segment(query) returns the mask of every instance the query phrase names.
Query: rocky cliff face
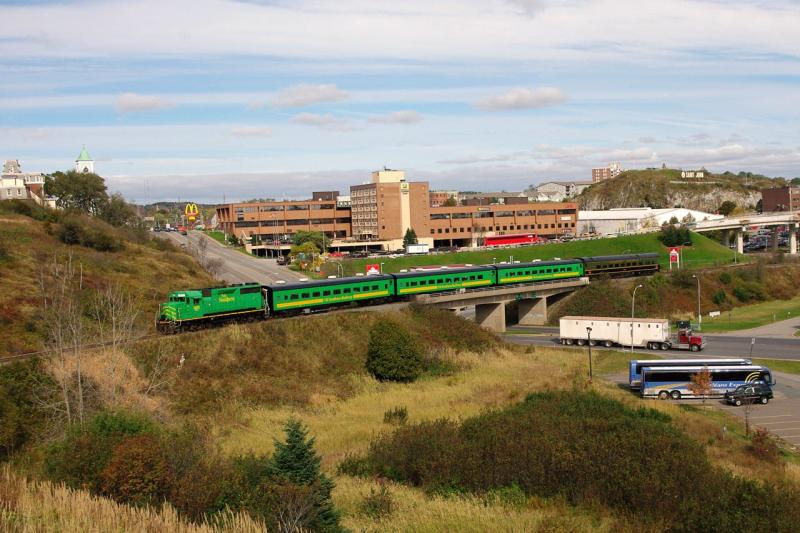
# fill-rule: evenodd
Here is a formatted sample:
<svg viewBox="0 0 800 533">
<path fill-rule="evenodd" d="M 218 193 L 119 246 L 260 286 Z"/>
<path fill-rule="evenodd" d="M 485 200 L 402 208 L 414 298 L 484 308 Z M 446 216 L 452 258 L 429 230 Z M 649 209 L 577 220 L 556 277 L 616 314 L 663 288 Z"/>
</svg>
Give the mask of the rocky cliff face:
<svg viewBox="0 0 800 533">
<path fill-rule="evenodd" d="M 728 174 L 711 176 L 702 180 L 681 179 L 679 171 L 666 169 L 651 171 L 628 171 L 610 180 L 593 185 L 576 198 L 583 210 L 604 210 L 612 208 L 650 207 L 661 208 L 681 207 L 709 212 L 715 212 L 724 201 L 731 201 L 740 209 L 753 210 L 761 198 L 761 189 L 780 185 L 776 181 L 768 178 L 742 178 Z"/>
</svg>

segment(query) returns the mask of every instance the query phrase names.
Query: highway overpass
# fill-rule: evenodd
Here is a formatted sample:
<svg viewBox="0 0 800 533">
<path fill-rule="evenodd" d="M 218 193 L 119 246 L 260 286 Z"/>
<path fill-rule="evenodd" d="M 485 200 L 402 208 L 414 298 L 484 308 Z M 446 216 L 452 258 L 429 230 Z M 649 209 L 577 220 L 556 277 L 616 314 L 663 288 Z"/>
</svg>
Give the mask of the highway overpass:
<svg viewBox="0 0 800 533">
<path fill-rule="evenodd" d="M 788 226 L 789 230 L 789 253 L 795 255 L 798 251 L 797 240 L 798 226 L 800 226 L 800 212 L 783 212 L 779 213 L 771 213 L 747 215 L 726 218 L 721 220 L 705 221 L 698 222 L 691 228 L 697 232 L 722 231 L 723 245 L 729 246 L 731 237 L 735 238 L 737 253 L 744 253 L 744 232 L 756 227 L 765 227 Z M 777 232 L 773 232 L 772 249 L 778 249 L 778 237 Z"/>
</svg>

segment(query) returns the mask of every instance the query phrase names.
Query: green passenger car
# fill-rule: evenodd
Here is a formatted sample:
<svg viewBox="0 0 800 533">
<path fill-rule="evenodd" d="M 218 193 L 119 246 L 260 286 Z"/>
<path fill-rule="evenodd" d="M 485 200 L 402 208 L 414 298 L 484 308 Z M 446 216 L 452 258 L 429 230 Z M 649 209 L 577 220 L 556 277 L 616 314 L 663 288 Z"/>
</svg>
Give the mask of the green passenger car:
<svg viewBox="0 0 800 533">
<path fill-rule="evenodd" d="M 559 260 L 557 261 L 541 261 L 521 263 L 496 265 L 498 280 L 498 285 L 504 285 L 516 283 L 526 283 L 542 281 L 575 278 L 580 277 L 584 275 L 583 263 L 579 260 Z"/>
<path fill-rule="evenodd" d="M 434 270 L 393 274 L 396 281 L 396 288 L 398 296 L 444 291 L 465 288 L 473 288 L 494 285 L 496 280 L 494 267 L 489 266 L 482 267 L 470 267 L 442 268 Z"/>
<path fill-rule="evenodd" d="M 244 284 L 171 292 L 167 302 L 160 304 L 156 323 L 158 330 L 178 330 L 185 326 L 203 322 L 222 321 L 251 315 L 256 316 L 265 313 L 265 298 L 260 284 Z"/>
<path fill-rule="evenodd" d="M 394 296 L 394 285 L 392 275 L 375 275 L 280 284 L 269 285 L 269 304 L 273 313 L 279 313 L 309 308 L 314 308 L 354 302 L 371 301 Z"/>
</svg>

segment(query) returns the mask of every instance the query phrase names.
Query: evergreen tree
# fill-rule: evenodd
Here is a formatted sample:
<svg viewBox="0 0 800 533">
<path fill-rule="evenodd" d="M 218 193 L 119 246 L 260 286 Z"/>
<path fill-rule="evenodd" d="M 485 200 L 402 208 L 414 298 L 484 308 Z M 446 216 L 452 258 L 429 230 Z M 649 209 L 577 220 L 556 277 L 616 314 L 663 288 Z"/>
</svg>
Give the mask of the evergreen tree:
<svg viewBox="0 0 800 533">
<path fill-rule="evenodd" d="M 298 420 L 289 418 L 284 427 L 286 442 L 274 441 L 275 450 L 272 460 L 272 474 L 278 478 L 299 486 L 308 488 L 310 496 L 313 500 L 314 512 L 310 517 L 309 527 L 316 531 L 340 531 L 339 518 L 339 513 L 334 506 L 331 497 L 331 493 L 335 485 L 320 469 L 321 458 L 314 449 L 315 437 L 308 437 L 308 429 Z"/>
<path fill-rule="evenodd" d="M 418 239 L 416 234 L 413 228 L 408 228 L 405 234 L 403 239 L 403 243 L 404 247 L 409 245 L 418 243 Z"/>
</svg>

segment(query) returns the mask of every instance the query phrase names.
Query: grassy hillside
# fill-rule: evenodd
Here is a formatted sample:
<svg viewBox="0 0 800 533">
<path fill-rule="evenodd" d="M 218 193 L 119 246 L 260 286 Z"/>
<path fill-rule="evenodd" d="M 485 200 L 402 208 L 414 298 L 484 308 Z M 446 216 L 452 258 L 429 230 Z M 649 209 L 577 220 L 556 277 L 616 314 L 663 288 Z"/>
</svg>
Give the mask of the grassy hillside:
<svg viewBox="0 0 800 533">
<path fill-rule="evenodd" d="M 417 266 L 459 264 L 490 264 L 494 262 L 508 261 L 512 255 L 514 261 L 529 261 L 535 259 L 549 260 L 555 257 L 566 258 L 627 253 L 654 252 L 659 253 L 661 268 L 668 268 L 668 250 L 658 239 L 658 233 L 591 240 L 587 240 L 503 249 L 416 256 L 406 256 L 395 258 L 375 258 L 348 260 L 341 261 L 347 275 L 365 272 L 366 264 L 382 262 L 384 272 L 391 273 Z M 728 249 L 700 234 L 692 233 L 693 246 L 685 248 L 683 257 L 684 263 L 691 268 L 724 264 L 733 261 L 734 253 Z M 337 265 L 333 263 L 325 263 L 321 276 L 336 275 Z"/>
<path fill-rule="evenodd" d="M 634 170 L 626 171 L 614 178 L 593 185 L 576 198 L 582 209 L 608 209 L 618 207 L 646 207 L 661 208 L 684 207 L 714 213 L 725 200 L 733 201 L 738 208 L 745 210 L 753 209 L 760 198 L 760 189 L 779 186 L 782 182 L 761 176 L 741 176 L 728 173 L 718 174 L 711 174 L 706 179 L 682 179 L 679 170 L 671 169 L 659 169 L 655 170 Z"/>
<path fill-rule="evenodd" d="M 131 293 L 139 310 L 139 328 L 149 328 L 157 306 L 167 293 L 178 287 L 206 286 L 214 282 L 191 256 L 160 240 L 151 240 L 147 234 L 126 232 L 106 225 L 97 220 L 81 222 L 97 234 L 108 235 L 114 242 L 115 251 L 102 251 L 79 244 L 65 245 L 59 237 L 63 224 L 44 222 L 20 214 L 4 213 L 0 204 L 0 283 L 0 356 L 40 349 L 43 336 L 41 275 L 50 276 L 53 261 L 63 264 L 69 257 L 81 276 L 87 302 L 94 290 L 116 285 Z"/>
</svg>

